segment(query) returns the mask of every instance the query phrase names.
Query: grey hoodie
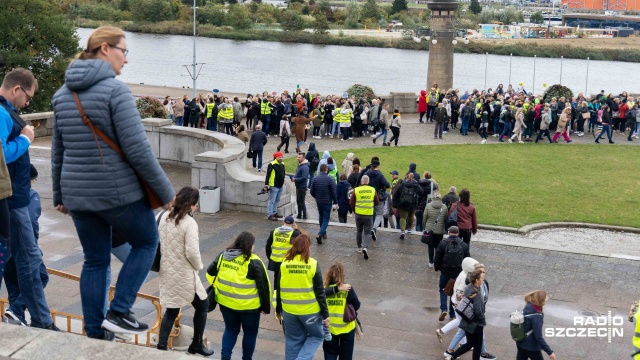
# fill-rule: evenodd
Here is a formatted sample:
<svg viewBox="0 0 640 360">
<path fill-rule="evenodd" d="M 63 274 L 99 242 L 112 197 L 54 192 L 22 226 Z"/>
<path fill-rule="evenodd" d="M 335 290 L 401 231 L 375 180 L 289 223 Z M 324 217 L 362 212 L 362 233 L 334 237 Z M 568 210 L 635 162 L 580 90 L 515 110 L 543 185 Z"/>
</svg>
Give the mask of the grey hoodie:
<svg viewBox="0 0 640 360">
<path fill-rule="evenodd" d="M 150 145 L 132 94 L 125 84 L 117 80 L 111 64 L 102 60 L 76 60 L 70 64 L 65 75 L 65 83 L 53 96 L 52 103 L 54 114 L 51 154 L 53 198 L 54 205 L 64 205 L 68 210 L 83 211 L 101 211 L 133 203 L 145 197 L 136 174 L 144 179 L 165 204 L 169 203 L 174 195 L 174 191 L 168 179 L 155 157 Z M 77 91 L 83 108 L 93 124 L 120 147 L 126 156 L 125 160 L 100 139 L 96 140 L 91 131 L 82 121 L 71 91 Z"/>
</svg>

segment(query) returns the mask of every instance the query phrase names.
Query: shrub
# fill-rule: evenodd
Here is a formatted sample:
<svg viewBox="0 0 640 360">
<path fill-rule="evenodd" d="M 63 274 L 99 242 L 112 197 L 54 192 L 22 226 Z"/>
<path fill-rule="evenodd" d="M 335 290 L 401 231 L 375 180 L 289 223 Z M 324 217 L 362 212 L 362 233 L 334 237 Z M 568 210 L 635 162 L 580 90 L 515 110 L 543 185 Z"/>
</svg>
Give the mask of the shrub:
<svg viewBox="0 0 640 360">
<path fill-rule="evenodd" d="M 573 93 L 572 90 L 565 86 L 559 84 L 548 87 L 544 95 L 545 101 L 551 101 L 551 98 L 555 97 L 555 98 L 559 99 L 564 96 L 567 101 L 573 97 Z"/>
<path fill-rule="evenodd" d="M 370 101 L 375 98 L 375 94 L 372 88 L 368 86 L 360 84 L 355 84 L 350 87 L 346 91 L 349 97 L 354 96 L 358 99 L 364 98 L 368 101 Z"/>
<path fill-rule="evenodd" d="M 136 105 L 142 119 L 149 118 L 166 118 L 168 117 L 164 107 L 158 99 L 147 96 L 140 98 L 136 100 Z"/>
<path fill-rule="evenodd" d="M 305 23 L 302 17 L 296 12 L 292 10 L 285 10 L 280 17 L 280 24 L 282 28 L 286 31 L 302 31 L 305 27 Z"/>
<path fill-rule="evenodd" d="M 137 20 L 155 22 L 167 20 L 173 20 L 177 18 L 177 14 L 173 12 L 172 4 L 167 0 L 137 0 L 132 7 L 132 11 Z"/>
<path fill-rule="evenodd" d="M 235 29 L 246 29 L 250 28 L 252 24 L 249 12 L 245 6 L 234 4 L 235 5 L 230 5 L 229 10 L 225 18 L 225 23 Z"/>
</svg>

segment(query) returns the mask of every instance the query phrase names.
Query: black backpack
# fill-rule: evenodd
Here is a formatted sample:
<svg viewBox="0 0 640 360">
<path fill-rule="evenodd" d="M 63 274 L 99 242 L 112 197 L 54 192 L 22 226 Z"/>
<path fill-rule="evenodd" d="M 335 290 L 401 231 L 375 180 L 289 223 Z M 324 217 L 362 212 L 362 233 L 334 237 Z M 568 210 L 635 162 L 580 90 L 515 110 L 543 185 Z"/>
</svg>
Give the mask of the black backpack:
<svg viewBox="0 0 640 360">
<path fill-rule="evenodd" d="M 445 251 L 443 261 L 443 268 L 448 269 L 452 269 L 461 267 L 462 262 L 464 258 L 464 250 L 462 246 L 462 241 L 458 240 L 446 240 Z"/>
<path fill-rule="evenodd" d="M 413 186 L 409 187 L 409 186 L 404 185 L 401 192 L 399 200 L 400 200 L 400 206 L 404 208 L 409 208 L 415 204 L 416 198 L 416 194 L 415 187 Z"/>
</svg>

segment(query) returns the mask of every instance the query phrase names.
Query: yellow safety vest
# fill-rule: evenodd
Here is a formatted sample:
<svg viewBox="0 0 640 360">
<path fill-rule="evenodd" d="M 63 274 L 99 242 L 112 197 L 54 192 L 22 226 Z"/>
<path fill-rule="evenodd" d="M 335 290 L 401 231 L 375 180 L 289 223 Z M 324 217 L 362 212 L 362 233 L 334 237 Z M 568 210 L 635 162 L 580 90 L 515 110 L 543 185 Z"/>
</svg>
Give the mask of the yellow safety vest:
<svg viewBox="0 0 640 360">
<path fill-rule="evenodd" d="M 286 254 L 292 246 L 291 242 L 291 238 L 294 231 L 292 228 L 279 227 L 274 230 L 273 237 L 273 242 L 271 248 L 271 253 L 270 260 L 280 263 L 284 261 Z"/>
<path fill-rule="evenodd" d="M 633 339 L 634 353 L 640 350 L 640 307 L 634 316 L 635 322 L 635 333 Z M 640 360 L 640 354 L 639 354 L 634 357 L 634 360 Z"/>
<path fill-rule="evenodd" d="M 213 114 L 213 110 L 216 105 L 215 103 L 207 103 L 206 106 L 206 116 L 207 118 L 211 118 Z"/>
<path fill-rule="evenodd" d="M 228 120 L 233 120 L 234 115 L 232 106 L 225 109 L 221 109 L 219 112 L 219 116 L 217 117 Z"/>
<path fill-rule="evenodd" d="M 359 215 L 363 215 L 372 216 L 374 213 L 374 201 L 376 194 L 376 189 L 368 185 L 361 185 L 363 186 L 355 187 L 354 192 L 356 201 L 355 206 L 355 213 Z"/>
<path fill-rule="evenodd" d="M 249 260 L 245 261 L 245 257 L 241 255 L 230 261 L 225 260 L 223 256 L 218 260 L 222 262 L 214 284 L 216 291 L 216 299 L 219 304 L 235 310 L 251 310 L 260 308 L 260 301 L 258 292 L 255 281 L 247 279 L 248 267 L 251 260 L 259 260 L 263 267 L 266 274 L 266 269 L 263 262 L 256 254 L 252 254 Z"/>
<path fill-rule="evenodd" d="M 335 168 L 329 172 L 328 175 L 329 175 L 333 178 L 337 185 L 338 181 L 338 175 L 337 168 L 333 167 Z"/>
<path fill-rule="evenodd" d="M 336 335 L 346 334 L 354 330 L 356 326 L 356 321 L 345 323 L 343 319 L 345 310 L 347 303 L 347 299 L 348 291 L 338 291 L 333 295 L 326 297 L 330 320 L 330 325 L 329 325 L 331 334 Z M 336 285 L 331 285 L 331 287 L 336 287 Z"/>
<path fill-rule="evenodd" d="M 269 184 L 267 184 L 271 187 L 275 185 L 275 179 L 276 173 L 275 168 L 274 170 L 272 166 L 271 172 L 269 176 Z M 273 165 L 277 165 L 281 164 L 276 160 L 278 159 L 274 159 L 271 163 Z"/>
<path fill-rule="evenodd" d="M 271 110 L 269 104 L 269 102 L 266 102 L 262 101 L 260 106 L 261 108 L 261 115 L 269 115 L 271 114 Z"/>
<path fill-rule="evenodd" d="M 308 315 L 320 312 L 320 308 L 313 287 L 313 280 L 317 267 L 317 261 L 310 257 L 308 264 L 302 261 L 300 255 L 296 255 L 292 261 L 285 260 L 281 265 L 280 272 L 281 276 L 280 281 L 280 295 L 283 310 L 290 314 L 297 315 Z"/>
</svg>

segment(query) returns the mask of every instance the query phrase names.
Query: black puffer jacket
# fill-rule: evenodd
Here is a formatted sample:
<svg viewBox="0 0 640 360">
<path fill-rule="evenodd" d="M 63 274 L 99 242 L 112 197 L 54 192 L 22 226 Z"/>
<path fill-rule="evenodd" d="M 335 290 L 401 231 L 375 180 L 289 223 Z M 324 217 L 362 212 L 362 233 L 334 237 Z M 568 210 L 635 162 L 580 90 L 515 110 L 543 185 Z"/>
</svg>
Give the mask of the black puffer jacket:
<svg viewBox="0 0 640 360">
<path fill-rule="evenodd" d="M 410 181 L 404 181 L 400 184 L 398 188 L 392 197 L 393 203 L 393 207 L 405 210 L 413 211 L 417 209 L 419 199 L 422 195 L 423 191 L 417 181 L 414 180 Z M 408 208 L 401 203 L 402 193 L 405 188 L 414 188 L 415 199 Z"/>
</svg>

